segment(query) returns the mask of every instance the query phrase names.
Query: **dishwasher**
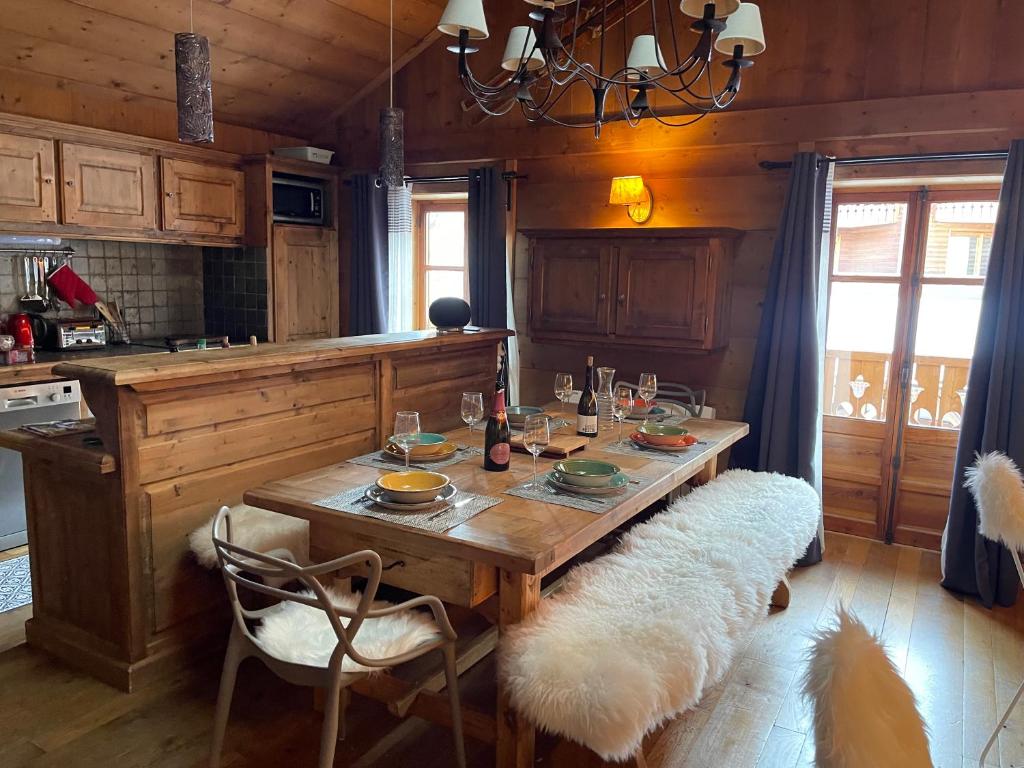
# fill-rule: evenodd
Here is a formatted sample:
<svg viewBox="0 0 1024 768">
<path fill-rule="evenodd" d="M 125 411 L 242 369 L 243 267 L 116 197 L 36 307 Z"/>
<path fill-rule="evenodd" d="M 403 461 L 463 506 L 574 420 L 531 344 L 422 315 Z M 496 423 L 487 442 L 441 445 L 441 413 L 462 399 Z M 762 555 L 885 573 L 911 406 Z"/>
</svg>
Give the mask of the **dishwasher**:
<svg viewBox="0 0 1024 768">
<path fill-rule="evenodd" d="M 81 391 L 78 381 L 59 381 L 45 383 L 0 387 L 0 431 L 13 429 L 28 424 L 81 418 Z M 0 552 L 27 543 L 26 522 L 26 510 L 21 453 L 0 447 Z"/>
</svg>

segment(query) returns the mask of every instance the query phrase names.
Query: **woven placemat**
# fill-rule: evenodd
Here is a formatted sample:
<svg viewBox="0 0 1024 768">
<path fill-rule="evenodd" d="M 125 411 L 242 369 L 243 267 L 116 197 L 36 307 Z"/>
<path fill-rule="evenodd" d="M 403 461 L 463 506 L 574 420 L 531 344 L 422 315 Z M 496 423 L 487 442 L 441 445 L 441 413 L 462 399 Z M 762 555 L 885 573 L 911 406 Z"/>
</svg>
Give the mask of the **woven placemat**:
<svg viewBox="0 0 1024 768">
<path fill-rule="evenodd" d="M 593 496 L 579 495 L 559 489 L 548 482 L 545 475 L 538 475 L 538 487 L 532 487 L 529 480 L 503 492 L 508 494 L 531 500 L 554 504 L 600 514 L 614 507 L 649 484 L 650 480 L 643 478 L 633 478 L 621 493 L 604 496 Z"/>
<path fill-rule="evenodd" d="M 705 450 L 709 447 L 717 444 L 718 440 L 710 440 L 700 441 L 684 451 L 672 452 L 638 446 L 630 440 L 626 440 L 625 444 L 613 443 L 601 447 L 601 451 L 631 456 L 642 456 L 653 460 L 676 464 L 685 464 L 692 460 L 695 454 Z"/>
<path fill-rule="evenodd" d="M 455 453 L 450 457 L 443 460 L 423 462 L 418 463 L 414 461 L 410 461 L 410 468 L 426 470 L 432 470 L 451 466 L 471 458 L 478 458 L 483 456 L 483 452 L 480 448 L 458 445 Z M 381 450 L 349 459 L 347 462 L 387 470 L 400 470 L 405 469 L 404 459 L 386 457 Z"/>
<path fill-rule="evenodd" d="M 481 512 L 500 503 L 502 499 L 496 497 L 477 495 L 460 491 L 449 501 L 439 502 L 431 508 L 415 513 L 394 512 L 377 505 L 365 496 L 366 487 L 358 487 L 312 502 L 318 506 L 357 515 L 370 517 L 415 528 L 441 533 L 465 522 Z"/>
</svg>

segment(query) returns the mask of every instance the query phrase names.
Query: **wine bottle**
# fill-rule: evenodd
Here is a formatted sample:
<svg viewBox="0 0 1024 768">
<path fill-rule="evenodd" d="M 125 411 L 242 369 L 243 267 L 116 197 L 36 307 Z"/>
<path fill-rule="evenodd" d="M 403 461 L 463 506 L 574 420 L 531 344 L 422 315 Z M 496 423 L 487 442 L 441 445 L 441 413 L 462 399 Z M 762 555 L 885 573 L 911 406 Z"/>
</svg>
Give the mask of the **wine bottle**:
<svg viewBox="0 0 1024 768">
<path fill-rule="evenodd" d="M 510 431 L 505 408 L 505 390 L 499 387 L 496 393 L 492 412 L 486 426 L 485 435 L 484 470 L 498 472 L 508 470 L 510 465 L 511 446 L 510 441 Z"/>
<path fill-rule="evenodd" d="M 598 403 L 594 387 L 594 357 L 588 355 L 585 379 L 577 410 L 577 435 L 588 437 L 598 437 Z"/>
</svg>

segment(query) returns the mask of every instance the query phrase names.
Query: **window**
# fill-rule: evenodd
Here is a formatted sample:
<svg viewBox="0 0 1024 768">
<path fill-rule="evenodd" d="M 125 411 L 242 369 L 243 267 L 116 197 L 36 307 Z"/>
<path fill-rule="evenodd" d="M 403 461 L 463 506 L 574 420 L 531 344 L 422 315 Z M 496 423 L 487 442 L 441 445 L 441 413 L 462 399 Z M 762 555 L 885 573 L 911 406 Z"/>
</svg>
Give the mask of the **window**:
<svg viewBox="0 0 1024 768">
<path fill-rule="evenodd" d="M 456 297 L 468 300 L 467 239 L 468 204 L 467 200 L 419 200 L 414 203 L 416 208 L 415 313 L 419 328 L 430 328 L 427 315 L 430 304 L 436 299 L 444 297 Z"/>
</svg>

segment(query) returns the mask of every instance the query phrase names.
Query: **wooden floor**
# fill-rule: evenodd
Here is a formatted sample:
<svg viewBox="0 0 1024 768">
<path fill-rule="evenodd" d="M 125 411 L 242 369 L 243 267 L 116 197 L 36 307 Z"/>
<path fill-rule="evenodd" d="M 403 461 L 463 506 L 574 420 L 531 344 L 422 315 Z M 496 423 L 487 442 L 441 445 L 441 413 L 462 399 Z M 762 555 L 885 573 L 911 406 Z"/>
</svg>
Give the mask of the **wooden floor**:
<svg viewBox="0 0 1024 768">
<path fill-rule="evenodd" d="M 767 617 L 755 628 L 748 646 L 725 683 L 707 695 L 699 707 L 650 737 L 646 750 L 651 768 L 714 767 L 788 768 L 814 765 L 808 715 L 797 692 L 808 632 L 825 623 L 841 600 L 884 637 L 892 656 L 916 694 L 931 732 L 935 765 L 946 768 L 974 765 L 994 722 L 1024 676 L 1024 607 L 988 611 L 973 602 L 959 600 L 939 587 L 938 554 L 830 534 L 826 562 L 794 573 L 791 608 Z M 204 766 L 219 664 L 139 694 L 124 695 L 21 645 L 0 653 L 0 764 L 6 768 L 196 768 Z M 315 765 L 319 717 L 311 709 L 309 692 L 282 684 L 250 661 L 242 669 L 225 752 L 226 768 L 302 768 Z M 405 721 L 397 735 L 389 734 L 399 723 L 376 703 L 356 698 L 349 718 L 349 738 L 340 746 L 336 765 L 435 768 L 452 765 L 448 732 L 415 720 Z M 578 747 L 543 737 L 538 747 L 538 765 L 554 768 L 601 766 L 601 762 Z M 990 756 L 991 766 L 1024 766 L 1024 705 L 1001 737 L 1000 751 Z M 463 679 L 463 696 L 478 706 L 492 700 L 493 666 L 482 662 Z M 16 643 L 24 615 L 1 614 L 0 642 Z M 481 768 L 491 765 L 491 750 L 479 743 L 467 742 L 471 765 Z"/>
</svg>

